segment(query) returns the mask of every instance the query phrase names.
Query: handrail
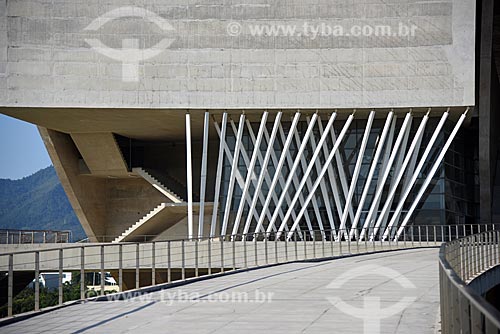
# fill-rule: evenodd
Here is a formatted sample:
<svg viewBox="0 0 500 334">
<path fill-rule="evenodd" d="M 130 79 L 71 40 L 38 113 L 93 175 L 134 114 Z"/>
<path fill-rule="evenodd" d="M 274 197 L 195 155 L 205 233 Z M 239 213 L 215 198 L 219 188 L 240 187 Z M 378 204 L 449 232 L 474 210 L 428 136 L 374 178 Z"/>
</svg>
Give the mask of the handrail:
<svg viewBox="0 0 500 334">
<path fill-rule="evenodd" d="M 487 302 L 482 296 L 467 284 L 468 283 L 493 267 L 500 265 L 500 231 L 492 230 L 468 236 L 446 243 L 441 246 L 439 255 L 440 275 L 441 320 L 442 333 L 497 333 L 500 329 L 500 311 Z"/>
<path fill-rule="evenodd" d="M 80 300 L 87 299 L 87 289 L 84 277 L 87 272 L 99 272 L 103 278 L 106 272 L 113 271 L 117 277 L 119 291 L 123 291 L 124 279 L 129 279 L 128 288 L 140 288 L 140 278 L 145 275 L 151 280 L 147 284 L 152 286 L 162 283 L 169 283 L 190 277 L 208 276 L 227 271 L 300 261 L 339 257 L 347 255 L 372 253 L 382 251 L 423 247 L 435 247 L 444 242 L 451 241 L 478 231 L 495 230 L 495 225 L 456 225 L 452 226 L 436 225 L 418 226 L 407 226 L 397 239 L 389 238 L 384 240 L 381 229 L 377 238 L 366 238 L 373 233 L 373 229 L 341 230 L 331 230 L 294 232 L 291 239 L 285 234 L 280 235 L 275 232 L 229 235 L 188 239 L 163 240 L 143 243 L 135 242 L 113 243 L 80 243 L 60 245 L 52 248 L 41 248 L 0 254 L 0 271 L 8 272 L 8 316 L 13 314 L 14 289 L 13 276 L 15 271 L 33 271 L 35 282 L 35 312 L 40 309 L 39 273 L 45 271 L 57 271 L 59 275 L 58 289 L 59 305 L 63 304 L 64 296 L 62 280 L 64 270 L 80 272 L 80 282 L 74 282 L 80 285 Z M 135 277 L 123 277 L 124 270 L 135 271 Z M 100 294 L 104 295 L 104 280 L 102 280 Z M 398 229 L 394 227 L 394 236 Z M 339 232 L 343 238 L 339 239 Z"/>
</svg>

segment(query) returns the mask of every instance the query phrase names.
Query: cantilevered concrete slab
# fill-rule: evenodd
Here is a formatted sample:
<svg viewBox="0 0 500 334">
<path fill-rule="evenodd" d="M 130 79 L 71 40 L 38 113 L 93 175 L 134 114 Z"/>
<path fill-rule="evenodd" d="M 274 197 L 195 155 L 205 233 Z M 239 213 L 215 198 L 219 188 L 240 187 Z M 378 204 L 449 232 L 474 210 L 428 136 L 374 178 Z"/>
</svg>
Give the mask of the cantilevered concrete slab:
<svg viewBox="0 0 500 334">
<path fill-rule="evenodd" d="M 364 308 L 379 302 L 379 307 L 371 315 L 380 310 L 388 315 L 380 323 L 380 333 L 435 333 L 438 325 L 439 308 L 437 249 L 419 249 L 361 256 L 322 262 L 297 263 L 256 270 L 207 280 L 147 295 L 141 300 L 90 302 L 82 305 L 72 306 L 45 314 L 2 328 L 1 333 L 37 333 L 41 332 L 76 333 L 126 333 L 131 332 L 162 333 L 363 333 L 364 320 L 344 313 L 351 308 L 359 309 L 358 316 Z M 403 301 L 409 302 L 402 310 L 389 311 Z M 369 328 L 376 330 L 376 320 Z M 343 278 L 352 276 L 344 282 Z"/>
</svg>

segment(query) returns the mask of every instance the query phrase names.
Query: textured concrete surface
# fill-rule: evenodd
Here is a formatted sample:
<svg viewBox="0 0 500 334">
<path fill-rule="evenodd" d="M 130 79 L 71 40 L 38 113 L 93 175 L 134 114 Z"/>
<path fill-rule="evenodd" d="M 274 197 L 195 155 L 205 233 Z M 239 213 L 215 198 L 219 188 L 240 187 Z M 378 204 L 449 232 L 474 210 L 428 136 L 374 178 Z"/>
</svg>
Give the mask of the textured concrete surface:
<svg viewBox="0 0 500 334">
<path fill-rule="evenodd" d="M 475 0 L 445 0 L 441 1 L 399 0 L 380 1 L 376 0 L 303 0 L 297 1 L 251 0 L 168 0 L 164 1 L 60 0 L 0 0 L 0 105 L 5 106 L 58 106 L 170 108 L 328 108 L 461 106 L 474 104 Z M 137 71 L 137 81 L 124 81 L 122 61 L 105 57 L 104 52 L 92 49 L 90 40 L 97 40 L 118 54 L 124 46 L 129 50 L 150 48 L 158 50 L 154 57 L 139 61 L 132 72 Z M 133 5 L 149 12 L 142 13 L 137 8 L 134 15 L 126 15 L 92 25 L 90 24 L 110 11 Z M 371 29 L 383 26 L 391 27 L 390 36 L 355 36 L 354 26 Z M 283 31 L 285 25 L 295 27 L 293 32 L 255 35 L 257 25 Z M 401 34 L 399 26 L 417 27 L 414 36 Z M 333 28 L 342 27 L 342 34 L 329 35 L 323 24 Z M 322 35 L 313 38 L 304 25 L 321 30 Z M 234 36 L 229 33 L 229 23 L 241 28 L 240 33 Z M 156 18 L 169 25 L 169 30 L 151 22 Z M 168 40 L 168 46 L 159 45 L 162 40 Z M 127 72 L 127 80 L 135 76 Z"/>
<path fill-rule="evenodd" d="M 251 333 L 259 332 L 278 333 L 376 333 L 376 322 L 371 324 L 369 332 L 363 329 L 364 320 L 352 317 L 339 310 L 342 301 L 358 309 L 379 301 L 379 306 L 387 310 L 405 298 L 412 301 L 406 308 L 381 321 L 379 333 L 436 333 L 439 312 L 437 249 L 420 249 L 381 254 L 375 254 L 316 263 L 302 263 L 284 265 L 221 277 L 147 295 L 142 300 L 93 302 L 69 307 L 1 328 L 0 333 L 36 333 L 47 332 L 70 333 L 126 333 L 130 332 L 159 333 Z M 342 277 L 347 274 L 353 274 L 351 278 L 342 285 Z M 332 304 L 332 298 L 340 298 Z"/>
</svg>

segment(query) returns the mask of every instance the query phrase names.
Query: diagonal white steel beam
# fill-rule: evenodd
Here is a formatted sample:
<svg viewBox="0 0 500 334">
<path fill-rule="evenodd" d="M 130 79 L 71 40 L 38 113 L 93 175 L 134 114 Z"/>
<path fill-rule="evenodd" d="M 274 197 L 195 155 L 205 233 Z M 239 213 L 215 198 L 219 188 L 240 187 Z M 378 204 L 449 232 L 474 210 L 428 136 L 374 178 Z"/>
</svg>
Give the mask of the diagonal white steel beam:
<svg viewBox="0 0 500 334">
<path fill-rule="evenodd" d="M 343 213 L 343 210 L 340 197 L 339 195 L 340 191 L 332 165 L 331 163 L 328 167 L 327 172 L 335 203 L 336 209 L 337 209 L 338 217 L 342 217 Z M 324 132 L 323 130 L 323 126 L 321 121 L 318 122 L 319 132 L 320 136 L 322 136 Z M 329 153 L 327 145 L 323 145 L 323 153 L 326 158 Z M 332 227 L 332 231 L 336 232 L 334 221 L 331 222 Z M 334 132 L 334 129 L 330 130 Z"/>
<path fill-rule="evenodd" d="M 253 132 L 253 130 L 249 121 L 247 119 L 246 123 L 252 142 L 255 145 L 256 138 Z M 268 173 L 264 173 L 264 181 L 269 188 L 272 182 L 271 178 Z M 260 165 L 262 165 L 263 161 L 262 155 L 260 151 L 258 153 L 258 160 Z M 278 198 L 275 192 L 273 192 L 273 199 L 276 204 L 278 200 Z M 267 128 L 264 128 L 264 137 L 268 139 L 269 134 L 268 136 Z M 283 213 L 280 212 L 280 218 L 283 218 Z M 271 152 L 274 153 L 274 150 Z M 256 193 L 258 192 L 253 192 Z"/>
<path fill-rule="evenodd" d="M 303 153 L 306 147 L 313 129 L 318 114 L 314 114 L 312 120 L 313 120 L 307 129 L 302 142 L 296 155 L 295 160 L 286 182 L 285 187 L 282 191 L 280 198 L 267 229 L 268 232 L 275 224 L 279 210 L 284 201 L 285 195 L 292 181 L 292 179 L 298 167 Z M 285 215 L 284 219 L 288 219 L 295 204 L 302 187 L 305 183 L 305 179 L 304 176 L 299 185 L 299 189 L 295 189 L 296 193 L 292 200 L 289 209 Z M 313 237 L 313 230 L 312 226 L 308 226 L 311 237 Z M 290 134 L 294 137 L 295 127 Z M 304 175 L 306 177 L 308 176 Z"/>
<path fill-rule="evenodd" d="M 426 146 L 426 148 L 423 153 L 415 170 L 411 176 L 409 183 L 402 189 L 402 195 L 401 195 L 397 206 L 392 218 L 391 219 L 389 225 L 394 226 L 398 221 L 402 211 L 404 204 L 417 180 L 422 171 L 427 159 L 431 152 L 438 137 L 441 132 L 444 125 L 449 115 L 449 110 L 447 110 L 442 116 L 429 141 Z"/>
<path fill-rule="evenodd" d="M 240 202 L 236 217 L 234 222 L 233 227 L 232 235 L 237 235 L 240 223 L 245 205 L 245 201 L 244 199 L 247 195 L 254 172 L 254 168 L 257 162 L 258 152 L 260 152 L 260 148 L 263 136 L 264 129 L 266 125 L 268 116 L 268 112 L 267 111 L 263 113 L 261 121 L 257 138 L 254 144 L 253 152 L 247 172 L 246 180 L 244 186 L 242 190 L 242 198 Z"/>
<path fill-rule="evenodd" d="M 290 239 L 293 235 L 293 233 L 297 227 L 306 209 L 308 204 L 311 200 L 314 195 L 314 193 L 325 174 L 329 165 L 333 159 L 354 117 L 352 113 L 348 118 L 327 159 L 321 171 L 313 185 L 313 187 L 306 199 L 305 206 L 303 206 L 299 212 L 297 219 L 293 224 L 288 233 L 287 239 Z M 284 226 L 286 225 L 286 221 L 284 221 L 278 232 L 278 238 L 283 230 Z M 326 136 L 323 136 L 318 144 L 318 148 L 322 146 Z M 325 129 L 324 135 L 328 134 L 329 130 L 328 125 Z"/>
<path fill-rule="evenodd" d="M 370 134 L 373 121 L 376 111 L 372 110 L 369 115 L 363 136 L 357 159 L 350 186 L 344 210 L 344 214 L 341 218 L 341 222 L 338 235 L 336 240 L 341 240 L 342 237 L 345 233 L 349 207 L 352 206 L 352 200 L 354 193 L 356 189 L 358 177 L 359 175 L 364 157 L 364 153 L 367 145 Z"/>
<path fill-rule="evenodd" d="M 321 215 L 319 209 L 316 196 L 314 196 L 312 200 L 314 212 L 316 217 L 317 223 L 322 234 L 323 237 L 324 235 L 324 228 Z M 300 157 L 300 164 L 302 168 L 303 171 L 306 171 L 308 165 L 307 165 L 305 157 L 303 153 Z M 312 183 L 310 179 L 311 178 L 307 178 L 306 183 L 304 187 L 307 193 L 312 187 Z M 298 131 L 295 131 L 294 135 L 297 147 L 298 146 L 302 143 L 299 136 Z M 314 137 L 314 132 L 310 137 L 310 139 Z M 309 126 L 311 122 L 308 122 L 308 126 Z M 306 146 L 307 148 L 307 143 Z"/>
<path fill-rule="evenodd" d="M 282 222 L 278 231 L 278 235 L 283 231 L 291 214 L 294 209 L 295 205 L 302 190 L 308 178 L 310 173 L 315 165 L 316 159 L 318 159 L 320 153 L 330 131 L 332 129 L 335 118 L 332 116 L 329 120 L 326 127 L 323 135 L 320 139 L 316 148 L 305 171 L 298 188 L 295 190 L 295 194 L 283 221 Z M 309 195 L 311 195 L 306 198 L 310 198 L 308 202 L 306 199 L 305 206 L 301 209 L 307 210 L 307 206 L 312 198 L 314 198 L 316 188 L 311 188 L 309 191 Z M 306 132 L 300 149 L 299 150 L 299 154 L 302 154 L 303 149 L 307 144 L 310 133 L 309 134 Z M 317 114 L 315 114 L 311 120 L 307 131 L 311 132 L 315 125 L 316 119 Z M 301 219 L 301 215 L 298 215 L 297 219 Z M 296 220 L 297 224 L 299 223 L 299 220 Z M 313 234 L 311 230 L 311 237 Z"/>
<path fill-rule="evenodd" d="M 328 218 L 331 231 L 335 230 L 334 220 L 334 216 L 332 212 L 332 207 L 327 189 L 324 178 L 320 183 L 320 187 Z M 321 169 L 321 161 L 317 158 L 315 165 L 318 176 Z M 314 151 L 317 148 L 316 141 L 313 134 L 311 137 L 311 146 Z M 319 115 L 317 121 L 319 127 L 321 124 L 321 120 Z M 310 117 L 305 118 L 309 124 L 311 120 Z M 327 149 L 327 145 L 323 145 L 323 149 Z M 296 218 L 292 216 L 292 218 L 295 222 Z M 325 234 L 323 232 L 323 238 L 325 238 Z M 335 118 L 336 116 L 331 115 Z M 325 153 L 325 158 L 327 155 Z M 321 137 L 321 131 L 320 134 Z"/>
<path fill-rule="evenodd" d="M 469 108 L 462 114 L 449 137 L 448 138 L 439 155 L 433 165 L 422 186 L 420 190 L 407 213 L 394 239 L 394 240 L 398 240 L 400 236 L 420 201 L 435 174 L 439 168 L 451 144 L 459 130 L 465 119 Z"/>
<path fill-rule="evenodd" d="M 287 149 L 286 156 L 286 160 L 290 171 L 293 165 L 293 160 L 291 154 Z M 293 187 L 298 188 L 299 181 L 296 174 L 294 174 L 292 179 Z M 289 206 L 291 202 L 291 198 L 288 192 L 286 192 L 285 203 L 285 207 Z M 312 226 L 312 222 L 310 218 L 309 214 L 306 210 L 305 217 L 307 226 Z M 285 134 L 282 126 L 280 124 L 279 131 L 283 143 L 286 139 Z M 280 185 L 283 190 L 286 183 L 281 172 L 280 179 Z M 302 206 L 304 202 L 304 196 L 301 194 L 299 197 L 299 202 Z M 296 215 L 294 211 L 292 214 L 292 219 L 295 219 Z M 283 213 L 284 209 L 280 206 L 280 212 Z M 275 203 L 278 203 L 279 200 L 275 200 Z M 284 216 L 279 216 L 283 220 Z"/>
<path fill-rule="evenodd" d="M 224 211 L 224 215 L 222 223 L 221 235 L 225 235 L 226 233 L 229 220 L 229 216 L 231 211 L 231 206 L 236 176 L 235 175 L 238 168 L 238 163 L 242 141 L 243 131 L 244 128 L 245 114 L 241 114 L 239 122 L 239 126 L 236 135 L 236 141 L 234 154 L 231 167 L 231 171 L 229 180 L 228 191 Z"/>
<path fill-rule="evenodd" d="M 343 195 L 340 200 L 345 200 L 346 197 L 347 199 L 348 191 L 348 183 L 344 167 L 344 163 L 342 160 L 342 155 L 340 154 L 336 154 L 335 157 L 336 164 L 337 166 L 337 170 L 341 185 L 342 191 L 342 193 L 339 192 L 340 195 Z M 336 137 L 335 129 L 332 129 L 331 135 L 333 146 L 337 140 Z M 349 214 L 352 221 L 354 217 L 354 212 L 352 208 L 353 207 L 349 207 Z"/>
<path fill-rule="evenodd" d="M 367 197 L 371 184 L 375 171 L 377 167 L 380 156 L 384 148 L 385 142 L 390 128 L 393 115 L 392 111 L 388 113 L 388 114 L 380 137 L 378 141 L 376 150 L 370 168 L 364 187 L 356 213 L 349 236 L 352 240 L 356 229 L 361 216 L 365 201 Z M 363 236 L 363 230 L 361 234 Z"/>
<path fill-rule="evenodd" d="M 282 112 L 279 112 L 276 116 L 271 134 L 271 138 L 266 141 L 268 146 L 264 158 L 263 162 L 261 164 L 261 169 L 260 173 L 255 189 L 253 196 L 252 202 L 250 204 L 249 212 L 244 226 L 243 233 L 245 235 L 248 233 L 254 213 L 256 213 L 255 210 L 257 204 L 258 198 L 257 194 L 261 193 L 261 189 L 265 178 L 268 173 L 268 165 L 273 151 L 274 153 L 274 145 L 276 138 L 282 115 Z M 266 129 L 264 129 L 264 133 L 267 133 Z M 256 220 L 260 217 L 256 215 Z"/>
<path fill-rule="evenodd" d="M 403 164 L 403 161 L 406 156 L 406 149 L 408 146 L 408 142 L 412 124 L 413 120 L 413 115 L 412 115 L 409 122 L 408 127 L 410 130 L 405 133 L 401 147 L 399 151 L 396 163 L 392 173 L 393 177 L 392 178 L 388 189 L 392 189 L 395 185 L 397 190 L 396 177 L 399 173 Z M 388 205 L 389 209 L 385 212 L 381 211 L 380 214 L 382 216 L 374 215 L 372 221 L 377 221 L 376 226 L 379 220 L 381 221 L 377 227 L 383 230 L 385 228 L 390 211 L 391 205 L 392 207 L 393 197 L 385 201 L 384 205 Z M 377 210 L 379 207 L 377 205 Z M 410 111 L 411 114 L 411 108 Z"/>
<path fill-rule="evenodd" d="M 220 190 L 222 178 L 222 170 L 224 158 L 224 148 L 226 144 L 225 141 L 227 125 L 227 113 L 223 113 L 222 124 L 222 130 L 218 131 L 220 139 L 219 148 L 217 168 L 216 175 L 214 196 L 214 200 L 211 223 L 210 236 L 213 237 L 216 235 L 217 214 L 219 202 Z M 218 126 L 214 119 L 214 122 L 218 130 Z"/>
<path fill-rule="evenodd" d="M 418 128 L 413 140 L 407 153 L 403 163 L 398 173 L 394 178 L 394 182 L 391 187 L 381 212 L 378 220 L 377 220 L 373 234 L 376 235 L 380 226 L 383 230 L 382 222 L 387 213 L 390 209 L 394 197 L 399 184 L 414 153 L 418 140 L 423 136 L 426 125 L 429 117 L 429 112 L 423 118 Z M 387 228 L 384 234 L 383 239 L 387 236 L 387 232 L 392 228 L 393 224 L 390 223 Z"/>
<path fill-rule="evenodd" d="M 388 140 L 385 149 L 383 160 L 380 168 L 378 174 L 378 178 L 375 192 L 372 197 L 375 197 L 375 194 L 379 189 L 384 187 L 384 183 L 382 181 L 381 175 L 383 175 L 388 165 L 389 160 L 391 152 L 391 148 L 394 142 L 395 134 L 395 130 L 397 123 L 398 118 L 396 114 L 393 119 L 392 127 L 391 127 Z M 373 223 L 377 218 L 379 205 L 382 198 L 379 198 L 375 203 L 375 209 L 372 218 L 370 223 L 369 221 L 369 228 L 372 228 Z"/>
<path fill-rule="evenodd" d="M 368 214 L 366 218 L 365 225 L 370 224 L 373 214 L 378 208 L 378 204 L 383 192 L 384 185 L 390 172 L 393 163 L 395 159 L 397 154 L 406 131 L 410 131 L 408 126 L 411 115 L 407 113 L 402 126 L 395 143 L 390 156 L 388 162 L 381 179 L 379 180 L 382 186 L 378 189 L 373 200 L 372 205 Z"/>
<path fill-rule="evenodd" d="M 229 161 L 233 161 L 233 155 L 229 147 L 225 141 L 223 143 L 224 151 Z M 242 190 L 244 186 L 244 181 L 239 170 L 236 170 L 236 174 L 235 174 L 238 185 Z M 217 123 L 218 122 L 214 122 L 214 126 L 220 138 L 221 134 L 221 131 Z M 258 198 L 263 204 L 265 200 L 264 197 L 262 193 L 258 193 Z M 245 199 L 248 203 L 249 205 L 252 201 L 252 199 L 248 193 Z M 258 219 L 259 218 L 258 214 L 254 211 L 255 218 Z M 271 216 L 269 211 L 266 213 L 269 219 Z M 248 168 L 248 165 L 245 164 L 245 167 Z"/>
<path fill-rule="evenodd" d="M 205 197 L 206 188 L 207 170 L 208 141 L 209 129 L 210 115 L 208 111 L 204 115 L 204 126 L 203 139 L 202 158 L 200 178 L 200 204 L 199 213 L 198 236 L 199 238 L 203 236 L 204 215 Z"/>
<path fill-rule="evenodd" d="M 264 212 L 268 210 L 272 197 L 272 192 L 274 192 L 279 179 L 282 168 L 285 161 L 287 152 L 293 139 L 293 132 L 295 129 L 300 118 L 300 112 L 297 112 L 295 115 L 290 128 L 290 131 L 285 142 L 283 146 L 283 150 L 274 175 L 273 179 L 260 216 L 257 223 L 256 230 L 258 232 L 263 225 L 265 215 L 264 217 Z"/>
</svg>

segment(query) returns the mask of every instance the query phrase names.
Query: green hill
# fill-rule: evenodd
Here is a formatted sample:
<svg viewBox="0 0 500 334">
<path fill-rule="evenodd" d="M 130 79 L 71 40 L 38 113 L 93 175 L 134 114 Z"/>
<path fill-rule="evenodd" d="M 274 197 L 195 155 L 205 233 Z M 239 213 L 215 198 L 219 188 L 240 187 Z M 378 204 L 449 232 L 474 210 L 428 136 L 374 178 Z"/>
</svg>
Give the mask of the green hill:
<svg viewBox="0 0 500 334">
<path fill-rule="evenodd" d="M 70 204 L 53 167 L 52 166 L 41 170 L 30 176 L 18 180 L 0 179 L 0 229 L 24 229 L 47 230 L 71 230 L 73 233 L 73 240 L 78 240 L 86 236 Z"/>
</svg>

